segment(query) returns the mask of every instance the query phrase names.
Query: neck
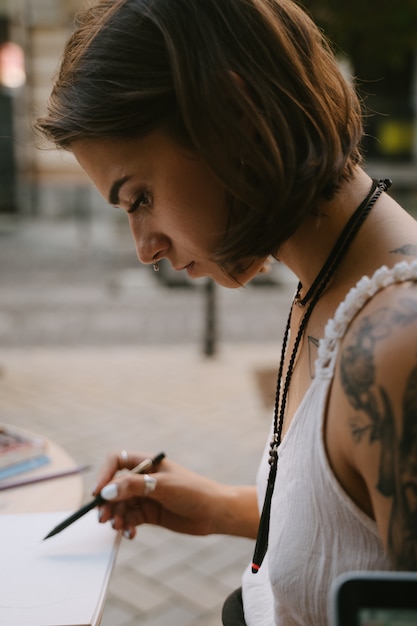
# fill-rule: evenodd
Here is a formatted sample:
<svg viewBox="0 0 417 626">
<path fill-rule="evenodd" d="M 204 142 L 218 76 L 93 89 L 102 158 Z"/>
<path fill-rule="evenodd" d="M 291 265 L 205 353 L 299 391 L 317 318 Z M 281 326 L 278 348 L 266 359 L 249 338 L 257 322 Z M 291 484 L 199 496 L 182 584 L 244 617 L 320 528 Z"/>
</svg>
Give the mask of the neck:
<svg viewBox="0 0 417 626">
<path fill-rule="evenodd" d="M 313 282 L 325 262 L 337 239 L 349 219 L 371 188 L 371 179 L 361 168 L 357 168 L 353 179 L 343 184 L 339 190 L 330 201 L 323 201 L 318 207 L 316 214 L 308 215 L 292 237 L 282 245 L 277 256 L 297 277 L 303 286 L 303 293 L 307 290 Z"/>
</svg>

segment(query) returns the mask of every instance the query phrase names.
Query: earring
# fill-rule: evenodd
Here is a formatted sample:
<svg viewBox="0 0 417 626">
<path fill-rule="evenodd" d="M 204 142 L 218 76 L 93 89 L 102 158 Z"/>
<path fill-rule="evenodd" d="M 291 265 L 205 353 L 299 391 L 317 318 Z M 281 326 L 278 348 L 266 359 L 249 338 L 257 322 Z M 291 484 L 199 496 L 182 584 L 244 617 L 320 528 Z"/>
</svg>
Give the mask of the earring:
<svg viewBox="0 0 417 626">
<path fill-rule="evenodd" d="M 159 269 L 159 264 L 158 262 L 154 262 L 153 265 L 153 270 L 156 272 L 158 272 L 160 268 Z"/>
</svg>

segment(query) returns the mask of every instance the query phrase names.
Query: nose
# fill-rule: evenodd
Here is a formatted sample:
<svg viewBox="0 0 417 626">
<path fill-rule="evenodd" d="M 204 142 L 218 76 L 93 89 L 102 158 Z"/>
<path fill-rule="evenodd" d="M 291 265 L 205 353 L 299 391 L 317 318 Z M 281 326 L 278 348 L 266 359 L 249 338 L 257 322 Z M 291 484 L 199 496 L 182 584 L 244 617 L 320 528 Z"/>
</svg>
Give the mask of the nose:
<svg viewBox="0 0 417 626">
<path fill-rule="evenodd" d="M 155 233 L 147 236 L 145 235 L 138 236 L 133 233 L 138 261 L 144 264 L 154 263 L 164 257 L 166 257 L 170 246 L 170 242 L 169 238 L 162 234 Z"/>
</svg>

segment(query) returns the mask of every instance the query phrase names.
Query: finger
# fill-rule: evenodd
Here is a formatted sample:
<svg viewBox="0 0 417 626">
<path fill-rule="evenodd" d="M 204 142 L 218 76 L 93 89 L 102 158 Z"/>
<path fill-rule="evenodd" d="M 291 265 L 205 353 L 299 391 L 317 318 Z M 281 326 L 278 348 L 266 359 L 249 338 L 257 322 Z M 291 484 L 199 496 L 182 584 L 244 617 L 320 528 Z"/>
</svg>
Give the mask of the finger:
<svg viewBox="0 0 417 626">
<path fill-rule="evenodd" d="M 107 484 L 101 489 L 100 494 L 102 498 L 108 502 L 116 502 L 126 500 L 135 497 L 153 497 L 158 488 L 158 483 L 162 475 L 158 473 L 140 475 L 132 474 L 128 474 L 116 478 Z"/>
<path fill-rule="evenodd" d="M 136 502 L 127 508 L 124 512 L 122 519 L 116 521 L 120 524 L 120 529 L 122 530 L 125 537 L 129 539 L 133 539 L 136 534 L 136 527 L 144 523 L 145 519 L 140 502 L 136 500 Z"/>
<path fill-rule="evenodd" d="M 96 483 L 93 490 L 93 495 L 97 495 L 105 484 L 110 482 L 119 469 L 120 467 L 120 459 L 118 453 L 110 453 L 105 462 L 100 469 L 97 478 Z"/>
<path fill-rule="evenodd" d="M 143 460 L 147 458 L 150 458 L 149 455 L 145 455 L 122 449 L 122 450 L 113 452 L 109 454 L 105 462 L 99 472 L 95 486 L 93 490 L 93 495 L 97 495 L 106 484 L 109 483 L 118 471 L 125 469 L 131 470 Z"/>
<path fill-rule="evenodd" d="M 118 502 L 112 503 L 105 504 L 99 508 L 99 521 L 102 523 L 111 522 L 113 527 L 117 530 L 121 530 L 128 525 L 124 520 L 127 520 L 129 516 L 129 512 L 132 507 L 133 506 L 131 502 Z"/>
<path fill-rule="evenodd" d="M 123 532 L 124 535 L 127 539 L 132 540 L 136 535 L 136 527 L 134 526 L 130 526 L 132 527 L 126 528 Z"/>
<path fill-rule="evenodd" d="M 115 453 L 117 458 L 118 466 L 119 471 L 123 469 L 131 470 L 136 467 L 139 463 L 148 458 L 152 458 L 152 454 L 142 454 L 124 449 L 123 449 L 116 453 Z"/>
<path fill-rule="evenodd" d="M 105 503 L 98 508 L 98 519 L 100 523 L 105 523 L 113 519 L 113 506 L 110 502 L 109 504 Z"/>
<path fill-rule="evenodd" d="M 110 522 L 115 531 L 122 531 L 125 536 L 129 539 L 133 539 L 136 534 L 136 526 L 145 523 L 146 519 L 142 509 L 140 501 L 137 498 L 126 502 L 120 502 L 110 505 L 104 505 L 100 511 L 102 513 L 99 519 L 101 523 Z"/>
</svg>

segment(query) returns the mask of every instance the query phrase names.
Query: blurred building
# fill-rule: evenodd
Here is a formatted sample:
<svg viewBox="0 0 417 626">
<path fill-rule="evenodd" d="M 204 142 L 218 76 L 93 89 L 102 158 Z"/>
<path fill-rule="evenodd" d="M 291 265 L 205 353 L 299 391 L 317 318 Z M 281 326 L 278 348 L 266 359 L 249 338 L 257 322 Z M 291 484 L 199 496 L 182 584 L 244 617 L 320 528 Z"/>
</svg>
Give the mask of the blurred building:
<svg viewBox="0 0 417 626">
<path fill-rule="evenodd" d="M 51 87 L 52 78 L 57 69 L 64 45 L 70 31 L 73 16 L 84 0 L 0 0 L 0 213 L 17 213 L 29 215 L 44 213 L 54 215 L 72 211 L 81 191 L 86 188 L 87 182 L 71 154 L 40 146 L 32 128 L 33 121 L 44 112 Z"/>
<path fill-rule="evenodd" d="M 47 215 L 77 214 L 87 210 L 91 197 L 87 181 L 71 154 L 50 149 L 39 149 L 31 125 L 34 119 L 44 112 L 51 86 L 52 77 L 56 71 L 76 11 L 86 0 L 0 0 L 0 214 Z M 370 135 L 375 138 L 380 158 L 395 162 L 406 153 L 406 165 L 400 164 L 400 178 L 406 186 L 410 182 L 416 190 L 417 171 L 417 41 L 414 83 L 407 108 L 415 112 L 404 118 L 398 115 L 375 117 L 375 129 L 371 128 Z"/>
</svg>

